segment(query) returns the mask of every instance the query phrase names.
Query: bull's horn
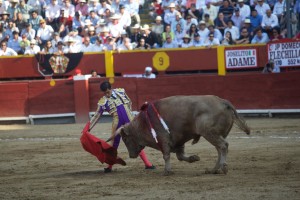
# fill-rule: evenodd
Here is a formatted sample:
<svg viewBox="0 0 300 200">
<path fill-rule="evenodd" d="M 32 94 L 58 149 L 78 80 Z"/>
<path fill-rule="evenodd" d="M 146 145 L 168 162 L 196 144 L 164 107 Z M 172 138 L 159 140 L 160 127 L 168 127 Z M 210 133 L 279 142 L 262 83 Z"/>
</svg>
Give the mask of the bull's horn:
<svg viewBox="0 0 300 200">
<path fill-rule="evenodd" d="M 108 139 L 105 141 L 108 142 L 112 140 L 118 135 L 119 135 L 123 127 L 121 127 L 118 129 L 117 130 L 114 135 L 113 135 Z"/>
</svg>

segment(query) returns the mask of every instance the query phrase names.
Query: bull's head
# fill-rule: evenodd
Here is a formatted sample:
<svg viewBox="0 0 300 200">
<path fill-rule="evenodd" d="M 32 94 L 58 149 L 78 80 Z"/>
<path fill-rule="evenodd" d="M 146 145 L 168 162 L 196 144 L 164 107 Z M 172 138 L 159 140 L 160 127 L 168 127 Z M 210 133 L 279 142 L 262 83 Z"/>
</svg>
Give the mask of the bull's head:
<svg viewBox="0 0 300 200">
<path fill-rule="evenodd" d="M 142 149 L 144 149 L 145 146 L 143 146 L 138 142 L 140 142 L 138 138 L 138 134 L 136 132 L 132 132 L 129 128 L 128 125 L 125 125 L 121 127 L 116 131 L 116 134 L 120 134 L 127 148 L 129 155 L 130 158 L 137 158 Z"/>
</svg>

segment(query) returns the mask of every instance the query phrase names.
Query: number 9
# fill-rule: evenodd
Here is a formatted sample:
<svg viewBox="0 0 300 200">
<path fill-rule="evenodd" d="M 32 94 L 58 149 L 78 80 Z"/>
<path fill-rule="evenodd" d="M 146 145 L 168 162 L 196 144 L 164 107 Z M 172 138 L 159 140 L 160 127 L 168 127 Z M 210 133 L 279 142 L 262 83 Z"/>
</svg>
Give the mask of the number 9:
<svg viewBox="0 0 300 200">
<path fill-rule="evenodd" d="M 159 57 L 159 65 L 161 65 L 162 66 L 164 62 L 164 61 L 162 57 Z"/>
</svg>

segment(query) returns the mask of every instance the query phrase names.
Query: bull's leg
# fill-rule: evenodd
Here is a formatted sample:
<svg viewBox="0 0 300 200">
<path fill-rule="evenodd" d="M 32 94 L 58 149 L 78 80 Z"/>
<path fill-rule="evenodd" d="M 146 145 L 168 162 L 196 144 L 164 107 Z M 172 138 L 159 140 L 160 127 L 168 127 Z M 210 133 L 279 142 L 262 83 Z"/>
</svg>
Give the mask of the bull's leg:
<svg viewBox="0 0 300 200">
<path fill-rule="evenodd" d="M 163 158 L 165 162 L 165 167 L 164 174 L 162 175 L 169 176 L 167 175 L 171 175 L 174 173 L 171 171 L 171 167 L 170 158 L 171 152 L 170 147 L 166 145 L 167 146 L 163 146 L 162 148 Z"/>
<path fill-rule="evenodd" d="M 188 156 L 185 155 L 184 148 L 185 148 L 184 145 L 182 146 L 177 148 L 176 151 L 176 155 L 178 159 L 178 160 L 182 161 L 182 160 L 187 162 L 192 163 L 200 160 L 199 156 L 196 155 Z"/>
<path fill-rule="evenodd" d="M 215 146 L 218 152 L 218 159 L 215 166 L 212 170 L 206 170 L 206 173 L 211 173 L 215 174 L 217 173 L 221 173 L 221 171 L 225 174 L 227 174 L 228 170 L 226 162 L 226 159 L 228 151 L 228 144 L 225 139 L 221 136 L 217 137 L 212 137 L 212 135 L 209 136 L 211 137 L 206 137 L 204 136 L 211 144 Z"/>
</svg>

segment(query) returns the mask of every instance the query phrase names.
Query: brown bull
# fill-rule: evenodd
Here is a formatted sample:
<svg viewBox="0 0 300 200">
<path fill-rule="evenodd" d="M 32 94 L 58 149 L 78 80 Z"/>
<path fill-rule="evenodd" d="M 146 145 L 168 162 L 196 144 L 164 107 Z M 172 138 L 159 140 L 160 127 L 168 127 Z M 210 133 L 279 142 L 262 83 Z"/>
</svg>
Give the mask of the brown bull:
<svg viewBox="0 0 300 200">
<path fill-rule="evenodd" d="M 162 151 L 165 162 L 165 175 L 171 174 L 170 155 L 171 152 L 176 153 L 178 160 L 183 160 L 192 163 L 201 159 L 196 155 L 186 156 L 184 150 L 184 146 L 187 141 L 193 139 L 192 144 L 196 144 L 202 136 L 216 148 L 218 153 L 218 159 L 215 166 L 212 170 L 207 171 L 207 173 L 218 173 L 222 172 L 226 174 L 228 170 L 226 162 L 226 158 L 228 150 L 228 144 L 225 139 L 229 133 L 234 123 L 243 131 L 247 134 L 250 134 L 250 129 L 243 120 L 238 115 L 232 104 L 228 101 L 215 96 L 206 95 L 208 96 L 174 96 L 162 99 L 157 101 L 152 105 L 147 106 L 144 110 L 139 113 L 134 120 L 117 130 L 117 134 L 121 134 L 123 140 L 127 148 L 131 158 L 136 158 L 141 150 L 146 146 Z M 170 133 L 167 132 L 159 120 L 155 108 L 168 126 Z M 157 143 L 151 132 L 151 126 L 157 132 Z"/>
</svg>

